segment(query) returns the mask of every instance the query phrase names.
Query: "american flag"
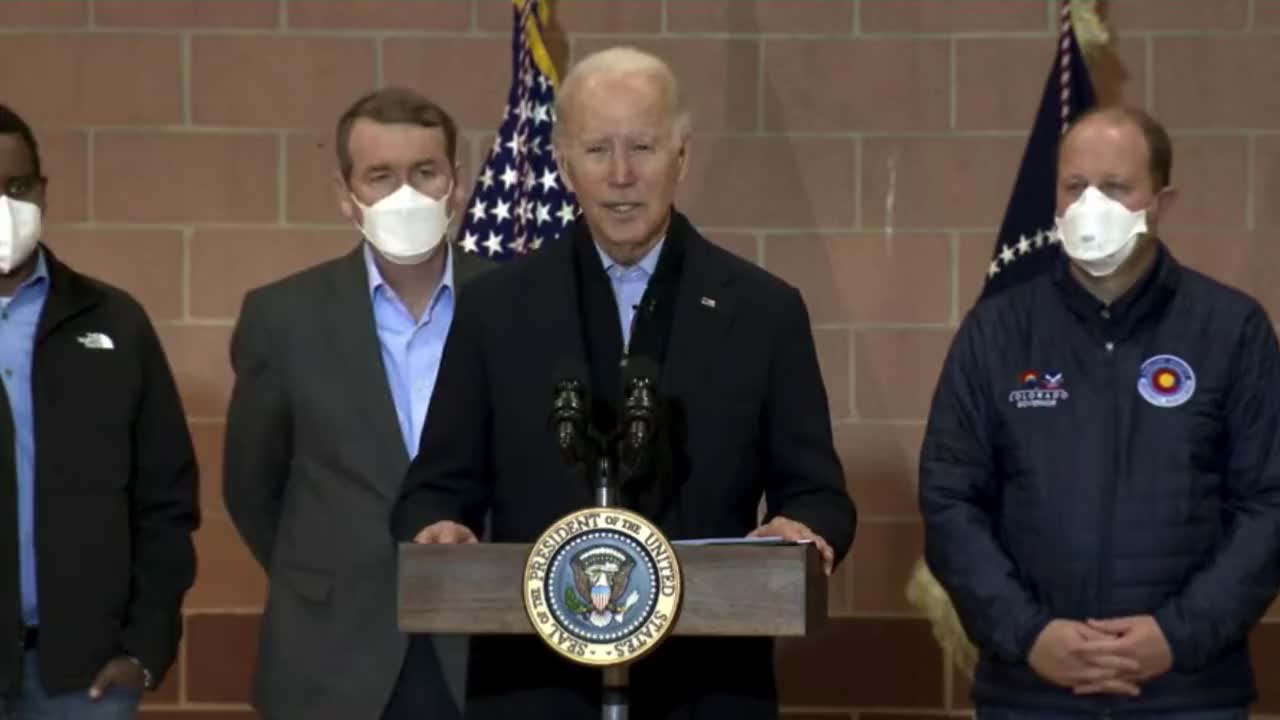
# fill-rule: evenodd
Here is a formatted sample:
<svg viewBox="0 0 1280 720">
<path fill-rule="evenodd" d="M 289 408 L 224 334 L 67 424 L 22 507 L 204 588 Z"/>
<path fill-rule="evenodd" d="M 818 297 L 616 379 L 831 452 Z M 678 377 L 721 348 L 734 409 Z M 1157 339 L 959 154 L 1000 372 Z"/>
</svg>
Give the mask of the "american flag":
<svg viewBox="0 0 1280 720">
<path fill-rule="evenodd" d="M 1095 105 L 1095 94 L 1072 22 L 1070 0 L 1063 0 L 1058 46 L 1005 215 L 996 242 L 982 294 L 984 298 L 1021 283 L 1049 268 L 1060 250 L 1054 233 L 1057 150 L 1059 139 L 1075 118 Z"/>
<path fill-rule="evenodd" d="M 556 72 L 543 40 L 542 29 L 549 16 L 547 0 L 513 0 L 512 81 L 500 129 L 475 185 L 459 233 L 459 248 L 500 261 L 540 248 L 543 243 L 556 237 L 577 217 L 578 209 L 575 198 L 564 186 L 553 157 L 551 138 L 555 120 L 554 107 Z"/>
</svg>

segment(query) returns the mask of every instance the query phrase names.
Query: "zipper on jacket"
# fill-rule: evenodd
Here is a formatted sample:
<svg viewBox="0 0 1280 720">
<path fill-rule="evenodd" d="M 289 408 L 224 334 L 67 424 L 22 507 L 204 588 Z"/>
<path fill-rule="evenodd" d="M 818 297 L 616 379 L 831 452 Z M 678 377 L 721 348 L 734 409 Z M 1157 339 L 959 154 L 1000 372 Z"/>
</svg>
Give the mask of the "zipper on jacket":
<svg viewBox="0 0 1280 720">
<path fill-rule="evenodd" d="M 1122 441 L 1118 432 L 1121 425 L 1121 416 L 1120 388 L 1117 376 L 1117 343 L 1108 339 L 1104 344 L 1106 373 L 1106 391 L 1109 396 L 1110 409 L 1107 435 L 1111 457 L 1109 465 L 1109 474 L 1099 489 L 1099 530 L 1096 575 L 1095 616 L 1105 616 L 1104 608 L 1112 593 L 1111 589 L 1114 536 L 1114 500 L 1122 467 Z M 1097 696 L 1095 704 L 1102 718 L 1108 718 L 1112 702 L 1105 696 Z"/>
<path fill-rule="evenodd" d="M 1102 451 L 1111 453 L 1108 465 L 1108 477 L 1102 478 L 1098 491 L 1099 513 L 1099 531 L 1096 566 L 1096 593 L 1094 598 L 1095 612 L 1102 613 L 1104 604 L 1109 594 L 1109 555 L 1113 537 L 1112 518 L 1116 479 L 1120 471 L 1121 456 L 1118 432 L 1120 425 L 1120 406 L 1116 373 L 1116 343 L 1107 339 L 1104 344 L 1105 354 L 1105 392 L 1107 392 L 1109 408 L 1105 437 L 1108 444 Z"/>
</svg>

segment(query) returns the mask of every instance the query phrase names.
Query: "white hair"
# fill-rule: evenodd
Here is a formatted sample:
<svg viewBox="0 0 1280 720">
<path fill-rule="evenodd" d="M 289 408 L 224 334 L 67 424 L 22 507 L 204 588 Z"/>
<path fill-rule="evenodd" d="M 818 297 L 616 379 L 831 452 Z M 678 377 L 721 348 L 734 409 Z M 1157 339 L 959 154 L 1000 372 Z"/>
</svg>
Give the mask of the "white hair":
<svg viewBox="0 0 1280 720">
<path fill-rule="evenodd" d="M 646 75 L 657 81 L 661 91 L 668 101 L 672 112 L 673 130 L 680 135 L 686 135 L 691 129 L 691 117 L 682 105 L 677 78 L 667 63 L 654 55 L 631 46 L 615 46 L 592 53 L 582 58 L 572 66 L 560 84 L 555 103 L 556 121 L 553 131 L 553 140 L 558 143 L 562 140 L 566 115 L 574 97 L 586 81 L 601 75 L 621 76 L 636 75 Z"/>
</svg>

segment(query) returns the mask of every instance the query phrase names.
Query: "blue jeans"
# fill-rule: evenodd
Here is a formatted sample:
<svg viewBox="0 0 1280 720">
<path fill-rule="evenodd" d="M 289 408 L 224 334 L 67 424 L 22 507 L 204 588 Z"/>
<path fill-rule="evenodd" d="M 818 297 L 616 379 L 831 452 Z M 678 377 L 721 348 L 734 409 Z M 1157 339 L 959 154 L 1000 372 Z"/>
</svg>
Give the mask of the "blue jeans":
<svg viewBox="0 0 1280 720">
<path fill-rule="evenodd" d="M 89 699 L 87 688 L 51 697 L 47 695 L 39 676 L 35 651 L 28 651 L 23 658 L 23 682 L 18 694 L 10 698 L 0 699 L 0 720 L 131 720 L 135 718 L 141 692 L 117 687 L 110 688 L 98 700 Z"/>
<path fill-rule="evenodd" d="M 1081 713 L 1053 710 L 1042 710 L 1002 706 L 982 705 L 976 710 L 976 720 L 1103 720 L 1113 718 L 1117 720 L 1248 720 L 1249 715 L 1246 707 L 1236 707 L 1181 711 L 1170 711 L 1158 713 L 1116 714 Z"/>
</svg>

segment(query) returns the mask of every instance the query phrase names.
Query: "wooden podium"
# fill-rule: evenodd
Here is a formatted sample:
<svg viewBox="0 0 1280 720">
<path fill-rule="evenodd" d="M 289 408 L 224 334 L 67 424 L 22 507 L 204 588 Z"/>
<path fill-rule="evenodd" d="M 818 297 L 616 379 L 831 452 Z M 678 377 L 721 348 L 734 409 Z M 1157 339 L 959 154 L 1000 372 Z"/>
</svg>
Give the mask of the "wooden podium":
<svg viewBox="0 0 1280 720">
<path fill-rule="evenodd" d="M 686 545 L 673 542 L 684 573 L 685 591 L 673 635 L 803 637 L 819 629 L 827 614 L 827 590 L 819 553 L 810 545 Z M 523 605 L 521 579 L 530 544 L 479 544 L 463 545 L 402 545 L 400 549 L 398 612 L 400 630 L 413 633 L 480 634 L 533 634 L 533 630 Z"/>
<path fill-rule="evenodd" d="M 825 620 L 827 611 L 827 581 L 821 569 L 821 556 L 811 544 L 674 544 L 683 577 L 683 597 L 671 634 L 686 636 L 758 636 L 799 637 L 815 632 Z M 404 632 L 471 635 L 535 633 L 523 603 L 522 578 L 531 544 L 481 544 L 461 545 L 400 545 L 398 608 L 399 626 Z"/>
</svg>

